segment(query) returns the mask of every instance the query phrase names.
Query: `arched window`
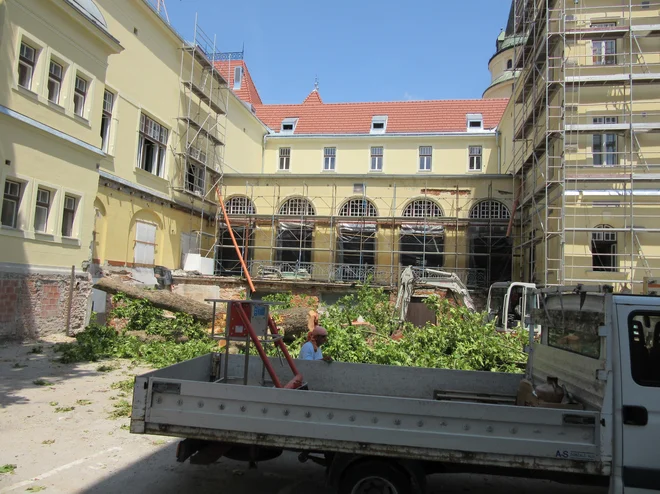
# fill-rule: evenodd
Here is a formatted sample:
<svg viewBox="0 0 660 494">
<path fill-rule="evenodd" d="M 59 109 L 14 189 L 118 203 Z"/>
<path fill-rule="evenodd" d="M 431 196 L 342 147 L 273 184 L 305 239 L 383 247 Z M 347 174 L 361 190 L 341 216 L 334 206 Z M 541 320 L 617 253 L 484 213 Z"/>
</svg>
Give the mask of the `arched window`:
<svg viewBox="0 0 660 494">
<path fill-rule="evenodd" d="M 225 202 L 225 208 L 228 215 L 252 215 L 256 214 L 256 210 L 254 204 L 248 197 L 244 196 L 236 196 L 229 199 Z"/>
<path fill-rule="evenodd" d="M 617 232 L 613 231 L 611 226 L 602 224 L 595 227 L 600 230 L 591 233 L 592 268 L 595 271 L 616 272 L 617 268 Z"/>
<path fill-rule="evenodd" d="M 443 210 L 438 204 L 431 200 L 424 199 L 422 200 L 414 200 L 407 205 L 403 212 L 403 217 L 418 218 L 435 218 L 444 216 Z"/>
<path fill-rule="evenodd" d="M 485 200 L 478 203 L 471 208 L 469 215 L 469 219 L 510 219 L 510 213 L 507 207 L 499 201 L 495 200 Z"/>
<path fill-rule="evenodd" d="M 483 220 L 510 220 L 510 211 L 503 203 L 497 200 L 484 200 L 477 203 L 470 209 L 469 216 L 470 220 L 482 220 L 481 222 L 475 221 L 468 227 L 467 233 L 469 245 L 469 260 L 468 287 L 486 287 L 495 282 L 511 280 L 512 247 L 511 239 L 507 234 L 507 227 L 503 222 L 483 224 Z"/>
<path fill-rule="evenodd" d="M 316 213 L 313 204 L 307 198 L 291 198 L 285 201 L 281 206 L 279 210 L 279 215 L 294 216 L 314 216 Z"/>
<path fill-rule="evenodd" d="M 370 200 L 362 198 L 355 198 L 348 201 L 342 206 L 339 212 L 339 216 L 350 217 L 374 217 L 378 216 L 377 210 L 374 204 Z"/>
<path fill-rule="evenodd" d="M 513 66 L 512 58 L 511 60 L 510 58 L 507 62 L 507 70 L 511 70 Z"/>
</svg>

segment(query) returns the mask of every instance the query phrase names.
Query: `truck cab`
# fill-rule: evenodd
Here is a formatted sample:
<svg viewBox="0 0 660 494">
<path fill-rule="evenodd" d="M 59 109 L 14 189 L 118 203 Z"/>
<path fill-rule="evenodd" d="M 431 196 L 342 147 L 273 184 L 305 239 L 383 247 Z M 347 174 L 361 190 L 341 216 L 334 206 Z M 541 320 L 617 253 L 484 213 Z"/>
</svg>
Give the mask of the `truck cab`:
<svg viewBox="0 0 660 494">
<path fill-rule="evenodd" d="M 532 323 L 530 315 L 533 310 L 539 308 L 539 298 L 535 284 L 519 282 L 500 282 L 492 285 L 489 290 L 487 305 L 488 318 L 495 321 L 497 332 L 510 332 L 522 327 L 531 332 L 537 337 L 540 335 L 541 327 Z"/>
</svg>

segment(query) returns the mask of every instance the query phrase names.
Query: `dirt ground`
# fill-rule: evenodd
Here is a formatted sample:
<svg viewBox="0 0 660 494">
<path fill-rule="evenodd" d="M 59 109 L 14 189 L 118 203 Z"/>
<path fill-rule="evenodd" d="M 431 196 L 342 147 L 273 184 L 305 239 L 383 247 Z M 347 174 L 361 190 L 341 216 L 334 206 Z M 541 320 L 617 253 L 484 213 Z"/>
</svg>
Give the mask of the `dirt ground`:
<svg viewBox="0 0 660 494">
<path fill-rule="evenodd" d="M 128 361 L 119 361 L 78 364 L 59 364 L 53 348 L 56 341 L 66 341 L 65 337 L 56 337 L 34 343 L 0 345 L 0 472 L 12 469 L 4 465 L 15 465 L 13 472 L 0 473 L 0 494 L 26 492 L 71 493 L 178 493 L 215 494 L 219 491 L 256 494 L 326 494 L 323 470 L 316 465 L 299 463 L 295 455 L 286 453 L 276 460 L 259 464 L 257 469 L 249 470 L 245 464 L 224 459 L 212 466 L 197 466 L 175 462 L 176 440 L 162 437 L 130 434 L 127 429 L 129 418 L 111 418 L 123 398 L 120 390 L 112 388 L 112 384 L 149 369 L 131 366 Z M 605 494 L 606 490 L 562 485 L 550 482 L 466 474 L 433 476 L 429 481 L 429 494 L 449 493 L 492 494 L 498 493 L 515 494 L 529 493 Z"/>
</svg>

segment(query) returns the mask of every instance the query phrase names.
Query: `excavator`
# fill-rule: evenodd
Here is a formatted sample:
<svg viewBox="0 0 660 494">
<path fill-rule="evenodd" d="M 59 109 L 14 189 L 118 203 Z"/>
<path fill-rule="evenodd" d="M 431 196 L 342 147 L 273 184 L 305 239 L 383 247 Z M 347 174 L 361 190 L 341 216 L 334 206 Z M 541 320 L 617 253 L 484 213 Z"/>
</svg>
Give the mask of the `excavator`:
<svg viewBox="0 0 660 494">
<path fill-rule="evenodd" d="M 416 268 L 412 266 L 408 266 L 401 272 L 396 304 L 400 322 L 411 322 L 419 326 L 423 326 L 428 321 L 435 323 L 435 315 L 424 307 L 423 300 L 431 295 L 439 295 L 458 305 L 464 306 L 473 311 L 477 310 L 467 288 L 456 274 L 448 272 L 426 268 Z"/>
</svg>

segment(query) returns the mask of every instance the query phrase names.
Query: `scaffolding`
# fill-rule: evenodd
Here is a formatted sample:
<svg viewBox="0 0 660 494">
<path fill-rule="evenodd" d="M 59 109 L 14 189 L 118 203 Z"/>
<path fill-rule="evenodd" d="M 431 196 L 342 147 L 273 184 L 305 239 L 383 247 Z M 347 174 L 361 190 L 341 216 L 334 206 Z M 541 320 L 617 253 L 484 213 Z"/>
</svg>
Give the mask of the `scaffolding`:
<svg viewBox="0 0 660 494">
<path fill-rule="evenodd" d="M 453 184 L 438 188 L 436 182 L 417 181 L 403 185 L 390 183 L 386 186 L 371 182 L 367 185 L 355 184 L 347 192 L 346 185 L 328 184 L 324 177 L 302 181 L 283 178 L 270 185 L 226 175 L 223 187 L 226 209 L 252 278 L 323 283 L 343 283 L 370 282 L 377 285 L 396 286 L 403 268 L 413 265 L 422 279 L 430 279 L 440 271 L 455 273 L 470 289 L 487 289 L 491 282 L 510 279 L 511 247 L 506 231 L 510 216 L 511 195 L 502 194 L 498 183 L 490 183 L 486 197 L 473 198 L 470 187 Z M 223 276 L 240 276 L 244 274 L 225 225 L 219 224 L 215 274 Z"/>
<path fill-rule="evenodd" d="M 515 34 L 526 38 L 516 49 L 515 64 L 521 72 L 514 89 L 514 152 L 513 156 L 514 188 L 518 193 L 514 214 L 517 231 L 514 247 L 518 278 L 547 286 L 587 282 L 606 283 L 640 292 L 645 279 L 660 276 L 660 226 L 657 221 L 660 204 L 660 190 L 654 185 L 660 176 L 660 42 L 660 3 L 599 0 L 514 0 Z"/>
<path fill-rule="evenodd" d="M 213 258 L 216 235 L 216 221 L 219 207 L 215 198 L 215 186 L 222 182 L 224 167 L 224 157 L 229 91 L 227 81 L 217 68 L 219 56 L 216 44 L 216 36 L 212 38 L 201 29 L 196 15 L 192 42 L 183 41 L 181 52 L 180 85 L 180 113 L 178 118 L 180 133 L 180 143 L 174 151 L 177 158 L 177 166 L 172 188 L 176 191 L 187 195 L 191 203 L 201 203 L 198 229 L 192 229 L 187 235 L 193 238 L 193 245 L 182 246 L 183 254 L 196 253 L 202 257 Z"/>
</svg>

